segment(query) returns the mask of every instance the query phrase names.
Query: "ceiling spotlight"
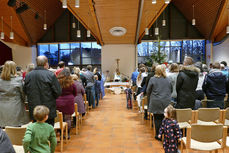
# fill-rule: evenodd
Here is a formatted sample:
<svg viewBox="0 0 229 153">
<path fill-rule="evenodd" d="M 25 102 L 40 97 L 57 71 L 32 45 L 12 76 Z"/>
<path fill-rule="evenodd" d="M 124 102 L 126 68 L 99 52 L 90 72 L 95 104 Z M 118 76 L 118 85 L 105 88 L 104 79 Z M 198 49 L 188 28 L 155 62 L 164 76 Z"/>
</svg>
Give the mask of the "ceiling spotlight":
<svg viewBox="0 0 229 153">
<path fill-rule="evenodd" d="M 152 4 L 156 4 L 158 2 L 156 0 L 152 0 Z"/>
<path fill-rule="evenodd" d="M 145 35 L 149 35 L 149 29 L 147 28 L 145 28 Z"/>
<path fill-rule="evenodd" d="M 12 7 L 16 6 L 16 0 L 9 0 L 8 2 L 8 6 Z"/>
<path fill-rule="evenodd" d="M 165 0 L 165 4 L 169 4 L 170 2 L 170 0 Z"/>
<path fill-rule="evenodd" d="M 87 37 L 90 37 L 90 30 L 87 30 Z"/>
<path fill-rule="evenodd" d="M 229 34 L 229 26 L 227 26 L 226 29 L 226 33 Z"/>
<path fill-rule="evenodd" d="M 22 2 L 20 2 L 20 8 L 19 6 L 16 10 L 17 15 L 18 14 L 22 13 L 28 9 L 29 9 L 28 5 L 26 3 Z"/>
</svg>

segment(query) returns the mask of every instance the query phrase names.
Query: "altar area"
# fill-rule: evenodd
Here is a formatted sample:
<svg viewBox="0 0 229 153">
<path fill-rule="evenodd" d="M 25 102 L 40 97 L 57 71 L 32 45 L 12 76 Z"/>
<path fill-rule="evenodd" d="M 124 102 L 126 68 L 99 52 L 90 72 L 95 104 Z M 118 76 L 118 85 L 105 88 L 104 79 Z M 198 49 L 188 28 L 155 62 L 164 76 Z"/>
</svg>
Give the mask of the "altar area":
<svg viewBox="0 0 229 153">
<path fill-rule="evenodd" d="M 105 93 L 109 93 L 118 94 L 116 95 L 124 93 L 125 90 L 130 83 L 131 82 L 105 82 L 104 86 L 105 88 Z"/>
</svg>

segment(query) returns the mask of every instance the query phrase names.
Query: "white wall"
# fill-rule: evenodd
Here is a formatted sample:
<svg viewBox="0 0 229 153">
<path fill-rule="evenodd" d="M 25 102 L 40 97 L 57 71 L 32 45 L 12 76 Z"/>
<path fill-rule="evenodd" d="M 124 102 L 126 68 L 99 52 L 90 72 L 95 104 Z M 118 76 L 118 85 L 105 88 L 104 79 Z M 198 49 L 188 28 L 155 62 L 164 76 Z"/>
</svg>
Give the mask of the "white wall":
<svg viewBox="0 0 229 153">
<path fill-rule="evenodd" d="M 229 38 L 226 39 L 228 40 L 225 40 L 222 44 L 215 46 L 213 46 L 213 62 L 217 62 L 226 61 L 229 65 Z"/>
<path fill-rule="evenodd" d="M 108 70 L 110 71 L 111 79 L 113 79 L 113 75 L 117 66 L 117 64 L 116 59 L 120 59 L 119 66 L 120 72 L 130 77 L 135 68 L 135 45 L 127 44 L 120 44 L 118 45 L 106 45 L 102 46 L 102 58 L 101 56 L 102 62 L 101 64 L 102 68 L 102 72 L 104 73 Z"/>
<path fill-rule="evenodd" d="M 36 46 L 30 47 L 21 46 L 13 43 L 10 43 L 2 41 L 2 42 L 8 46 L 12 49 L 13 60 L 17 65 L 22 67 L 24 71 L 26 69 L 26 65 L 30 64 L 31 63 L 35 63 L 36 53 Z"/>
<path fill-rule="evenodd" d="M 206 41 L 206 64 L 209 65 L 212 61 L 211 62 L 212 58 L 211 56 L 212 42 L 211 41 Z"/>
</svg>

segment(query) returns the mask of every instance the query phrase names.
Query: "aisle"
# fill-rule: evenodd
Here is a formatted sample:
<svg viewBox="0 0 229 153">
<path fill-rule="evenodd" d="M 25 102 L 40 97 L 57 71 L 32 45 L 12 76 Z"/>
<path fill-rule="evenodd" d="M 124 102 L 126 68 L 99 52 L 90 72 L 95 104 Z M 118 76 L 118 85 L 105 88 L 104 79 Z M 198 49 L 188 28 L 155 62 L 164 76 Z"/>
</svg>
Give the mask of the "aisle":
<svg viewBox="0 0 229 153">
<path fill-rule="evenodd" d="M 94 110 L 90 111 L 89 115 L 87 119 L 83 121 L 83 125 L 80 130 L 80 134 L 75 136 L 72 132 L 71 139 L 68 143 L 64 145 L 64 152 L 69 153 L 151 153 L 149 152 L 162 153 L 163 151 L 162 144 L 154 139 L 152 134 L 152 130 L 149 128 L 149 124 L 142 120 L 139 114 L 135 111 L 126 109 L 125 95 L 107 95 L 101 102 L 99 107 Z M 59 151 L 58 147 L 56 150 Z"/>
</svg>

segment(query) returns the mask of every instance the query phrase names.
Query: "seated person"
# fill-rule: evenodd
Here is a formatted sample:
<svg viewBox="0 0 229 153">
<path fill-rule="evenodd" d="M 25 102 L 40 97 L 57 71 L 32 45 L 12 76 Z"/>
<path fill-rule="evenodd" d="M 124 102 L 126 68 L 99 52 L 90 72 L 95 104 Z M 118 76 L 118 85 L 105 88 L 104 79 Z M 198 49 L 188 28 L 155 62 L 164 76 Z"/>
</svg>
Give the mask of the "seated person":
<svg viewBox="0 0 229 153">
<path fill-rule="evenodd" d="M 48 118 L 49 110 L 46 106 L 40 105 L 39 105 L 34 108 L 33 115 L 37 122 L 33 123 L 28 125 L 23 141 L 23 145 L 25 153 L 39 152 L 42 153 L 54 153 L 56 145 L 57 145 L 56 137 L 54 129 L 52 126 L 45 122 Z"/>
</svg>

